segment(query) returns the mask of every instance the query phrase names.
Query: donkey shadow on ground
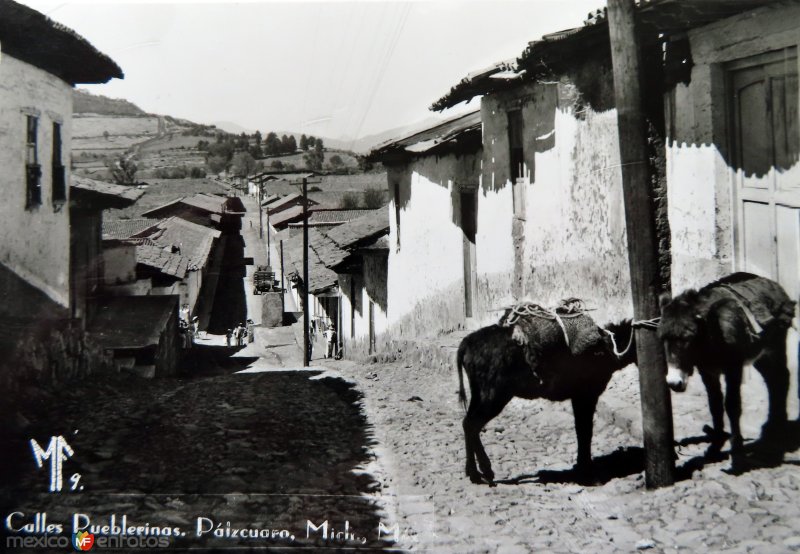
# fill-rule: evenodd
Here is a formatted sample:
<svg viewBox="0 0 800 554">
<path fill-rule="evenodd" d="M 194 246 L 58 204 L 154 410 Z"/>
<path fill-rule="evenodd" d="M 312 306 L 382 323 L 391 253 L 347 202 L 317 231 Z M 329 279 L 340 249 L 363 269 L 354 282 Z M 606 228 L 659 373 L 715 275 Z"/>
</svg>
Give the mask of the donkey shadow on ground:
<svg viewBox="0 0 800 554">
<path fill-rule="evenodd" d="M 800 449 L 800 420 L 788 421 L 783 430 L 766 437 L 763 433 L 758 439 L 745 442 L 742 454 L 742 462 L 734 469 L 730 467 L 722 470 L 733 475 L 740 475 L 758 469 L 777 467 L 785 464 L 790 465 L 800 466 L 800 458 L 786 460 L 786 454 L 794 452 Z M 709 455 L 708 453 L 690 458 L 676 468 L 676 480 L 691 479 L 693 473 L 703 469 L 707 464 L 720 462 L 731 457 L 728 449 L 719 453 Z M 710 443 L 710 437 L 702 435 L 683 439 L 677 443 L 677 447 L 705 443 Z"/>
<path fill-rule="evenodd" d="M 560 470 L 540 470 L 533 474 L 524 474 L 512 478 L 495 480 L 497 484 L 515 485 L 531 483 L 546 484 L 554 483 L 588 485 L 603 485 L 614 479 L 630 476 L 644 471 L 644 450 L 640 447 L 620 447 L 614 452 L 596 457 L 592 460 L 592 475 L 586 475 L 571 468 Z"/>
<path fill-rule="evenodd" d="M 643 447 L 621 447 L 611 453 L 599 456 L 593 459 L 592 474 L 588 476 L 578 472 L 573 468 L 558 470 L 541 470 L 535 473 L 523 474 L 505 479 L 498 479 L 494 482 L 499 485 L 544 484 L 558 483 L 597 486 L 603 485 L 614 479 L 626 477 L 644 472 L 645 468 L 645 456 Z M 787 453 L 791 453 L 800 449 L 800 420 L 788 422 L 784 430 L 771 437 L 762 437 L 744 444 L 743 465 L 735 471 L 723 469 L 726 473 L 740 475 L 757 469 L 776 467 L 786 464 L 800 466 L 800 455 L 793 459 L 785 459 Z M 675 474 L 675 481 L 691 480 L 693 472 L 701 470 L 707 465 L 721 462 L 729 458 L 729 452 L 724 450 L 720 453 L 694 456 L 682 462 L 676 463 Z M 676 457 L 680 455 L 681 447 L 711 443 L 711 438 L 705 435 L 698 435 L 676 441 Z"/>
</svg>

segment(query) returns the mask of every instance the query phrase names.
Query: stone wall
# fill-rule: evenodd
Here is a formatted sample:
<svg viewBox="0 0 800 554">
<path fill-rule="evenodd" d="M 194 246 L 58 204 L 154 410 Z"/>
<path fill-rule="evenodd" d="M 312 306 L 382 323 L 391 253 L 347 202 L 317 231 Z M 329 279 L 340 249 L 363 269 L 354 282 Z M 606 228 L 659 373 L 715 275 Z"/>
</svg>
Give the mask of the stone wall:
<svg viewBox="0 0 800 554">
<path fill-rule="evenodd" d="M 3 361 L 0 365 L 0 385 L 7 399 L 13 399 L 16 391 L 21 391 L 31 386 L 38 387 L 48 387 L 71 383 L 81 383 L 95 375 L 115 371 L 112 356 L 94 343 L 84 331 L 79 320 L 27 320 L 6 318 L 4 322 L 7 327 Z"/>
</svg>

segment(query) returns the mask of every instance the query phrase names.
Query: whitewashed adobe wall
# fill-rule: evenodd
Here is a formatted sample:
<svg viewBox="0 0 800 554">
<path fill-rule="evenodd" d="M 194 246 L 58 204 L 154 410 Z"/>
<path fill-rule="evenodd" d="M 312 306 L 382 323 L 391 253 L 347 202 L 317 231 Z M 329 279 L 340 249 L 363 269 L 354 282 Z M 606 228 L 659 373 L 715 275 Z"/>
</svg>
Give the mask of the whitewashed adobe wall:
<svg viewBox="0 0 800 554">
<path fill-rule="evenodd" d="M 592 315 L 600 322 L 632 316 L 624 213 L 619 162 L 616 112 L 613 108 L 597 111 L 582 100 L 576 87 L 563 78 L 557 83 L 531 83 L 501 94 L 488 95 L 482 99 L 484 155 L 480 194 L 477 251 L 479 308 L 484 322 L 495 320 L 500 315 L 493 310 L 511 301 L 529 299 L 550 306 L 565 297 L 580 297 L 596 310 Z M 514 213 L 510 168 L 507 111 L 521 109 L 523 122 L 523 149 L 527 182 L 523 184 L 524 208 Z M 608 77 L 598 73 L 598 81 Z"/>
<path fill-rule="evenodd" d="M 0 189 L 4 197 L 0 205 L 0 261 L 28 282 L 41 290 L 61 306 L 69 307 L 69 214 L 66 205 L 59 209 L 53 206 L 51 164 L 53 122 L 61 123 L 62 147 L 62 164 L 69 168 L 71 145 L 72 87 L 53 75 L 3 53 L 0 44 L 0 169 Z M 41 181 L 41 205 L 26 211 L 26 115 L 38 116 L 38 160 L 42 170 Z M 69 196 L 69 174 L 67 170 L 66 189 Z"/>
<path fill-rule="evenodd" d="M 462 186 L 478 186 L 480 171 L 480 153 L 459 155 L 449 154 L 439 156 L 433 155 L 417 158 L 404 165 L 389 167 L 388 184 L 391 197 L 388 273 L 388 326 L 393 337 L 420 336 L 465 327 L 463 251 L 464 234 L 460 225 L 461 210 L 460 191 Z M 484 209 L 479 198 L 478 211 Z M 399 185 L 399 194 L 393 192 Z"/>
<path fill-rule="evenodd" d="M 359 356 L 369 352 L 369 304 L 373 302 L 376 343 L 380 345 L 382 336 L 388 328 L 387 309 L 387 274 L 386 255 L 371 254 L 363 254 L 363 270 L 361 274 L 337 274 L 339 285 L 341 304 L 341 328 L 338 334 L 349 356 Z"/>
</svg>

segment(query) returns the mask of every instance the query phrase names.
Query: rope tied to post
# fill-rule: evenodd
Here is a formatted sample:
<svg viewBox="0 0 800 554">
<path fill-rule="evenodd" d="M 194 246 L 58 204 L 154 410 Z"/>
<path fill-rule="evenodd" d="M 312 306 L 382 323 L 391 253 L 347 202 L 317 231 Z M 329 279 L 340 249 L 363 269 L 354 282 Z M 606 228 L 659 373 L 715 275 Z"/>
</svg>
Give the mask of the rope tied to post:
<svg viewBox="0 0 800 554">
<path fill-rule="evenodd" d="M 609 337 L 612 343 L 613 352 L 617 358 L 621 358 L 627 354 L 633 344 L 635 330 L 638 328 L 642 328 L 652 330 L 656 330 L 659 326 L 661 317 L 657 317 L 646 320 L 633 320 L 631 323 L 631 330 L 628 343 L 624 350 L 620 353 L 616 340 L 615 334 L 611 331 L 607 329 L 602 329 Z"/>
</svg>

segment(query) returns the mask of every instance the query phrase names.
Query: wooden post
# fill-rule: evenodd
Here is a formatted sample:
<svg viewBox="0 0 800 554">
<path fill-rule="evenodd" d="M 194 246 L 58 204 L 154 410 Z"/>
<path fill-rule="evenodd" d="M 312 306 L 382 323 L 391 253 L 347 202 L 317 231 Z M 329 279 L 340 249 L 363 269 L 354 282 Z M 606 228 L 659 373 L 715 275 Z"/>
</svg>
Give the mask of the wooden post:
<svg viewBox="0 0 800 554">
<path fill-rule="evenodd" d="M 308 367 L 310 362 L 309 349 L 310 335 L 310 328 L 309 283 L 309 276 L 308 253 L 309 246 L 307 212 L 307 177 L 303 177 L 303 294 L 304 316 L 304 367 Z"/>
<path fill-rule="evenodd" d="M 267 240 L 267 266 L 271 268 L 271 242 L 270 223 L 270 219 L 269 212 L 267 212 L 267 224 L 266 228 Z"/>
<path fill-rule="evenodd" d="M 634 314 L 636 320 L 647 320 L 658 316 L 658 253 L 654 201 L 650 181 L 645 120 L 642 111 L 638 37 L 636 32 L 634 0 L 608 0 L 608 16 L 618 122 L 620 155 Z M 644 437 L 646 487 L 653 488 L 674 484 L 673 431 L 670 394 L 666 382 L 666 363 L 663 347 L 654 329 L 636 328 L 636 338 Z"/>
<path fill-rule="evenodd" d="M 281 290 L 282 308 L 282 312 L 286 313 L 285 312 L 285 297 L 286 293 L 285 286 L 284 258 L 283 241 L 281 238 L 280 243 L 280 255 L 281 277 Z"/>
<path fill-rule="evenodd" d="M 259 216 L 259 238 L 263 238 L 263 218 L 261 202 L 262 200 L 262 190 L 261 183 L 259 183 L 258 194 L 258 198 L 257 200 L 258 204 Z"/>
</svg>

